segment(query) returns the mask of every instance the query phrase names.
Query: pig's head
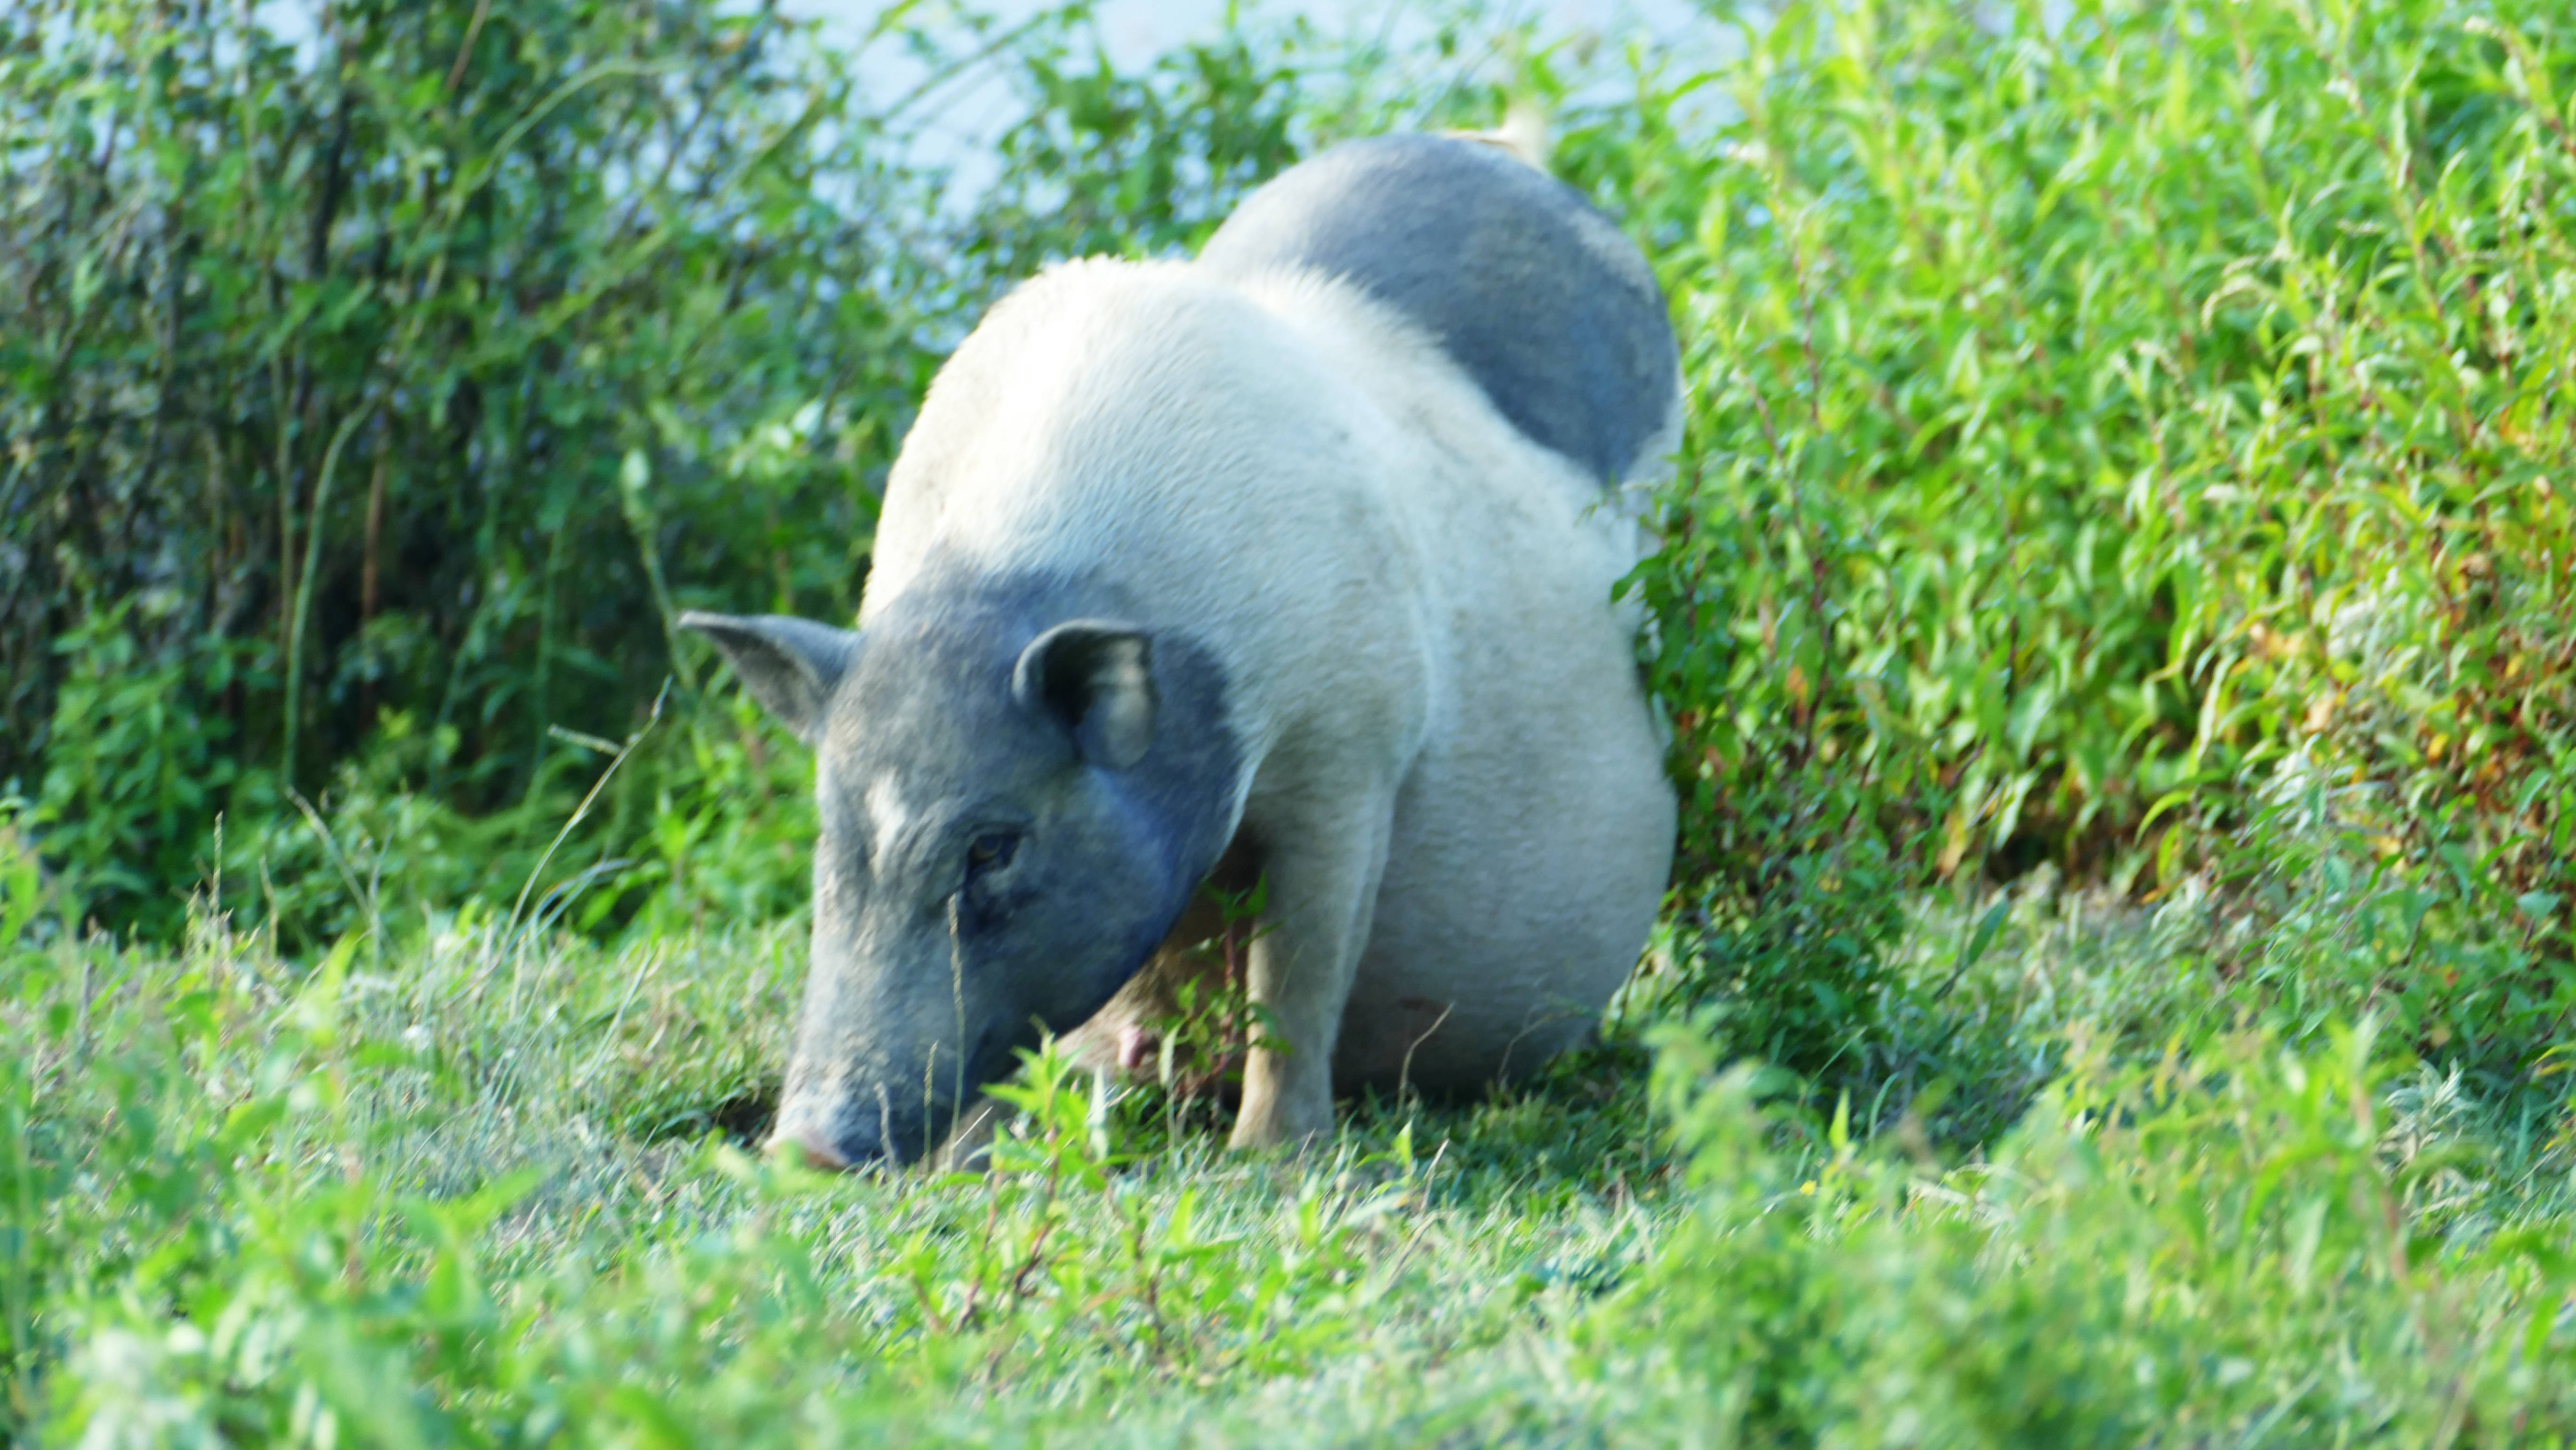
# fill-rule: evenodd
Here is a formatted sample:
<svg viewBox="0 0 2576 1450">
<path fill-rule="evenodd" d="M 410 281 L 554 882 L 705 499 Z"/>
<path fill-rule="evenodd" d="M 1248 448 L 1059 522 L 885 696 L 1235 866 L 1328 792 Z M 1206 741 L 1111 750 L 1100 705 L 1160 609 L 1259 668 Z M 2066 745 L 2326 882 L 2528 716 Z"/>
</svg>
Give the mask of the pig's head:
<svg viewBox="0 0 2576 1450">
<path fill-rule="evenodd" d="M 815 853 L 811 969 L 777 1122 L 781 1144 L 826 1167 L 913 1160 L 941 1141 L 980 1090 L 1016 1069 L 1016 1050 L 1085 1022 L 1146 962 L 1225 846 L 1236 812 L 1238 755 L 1224 717 L 1222 678 L 1212 659 L 1183 636 L 1124 622 L 954 598 L 898 602 L 871 620 L 865 635 L 792 618 L 687 614 L 680 622 L 713 638 L 756 698 L 817 752 L 821 834 Z"/>
</svg>

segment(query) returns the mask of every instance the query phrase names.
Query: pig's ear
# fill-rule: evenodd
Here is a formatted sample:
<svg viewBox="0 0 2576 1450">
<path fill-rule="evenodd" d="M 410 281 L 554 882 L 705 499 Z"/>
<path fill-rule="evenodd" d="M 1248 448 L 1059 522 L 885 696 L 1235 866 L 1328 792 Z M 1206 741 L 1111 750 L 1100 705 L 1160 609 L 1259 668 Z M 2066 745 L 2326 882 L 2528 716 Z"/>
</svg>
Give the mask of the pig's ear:
<svg viewBox="0 0 2576 1450">
<path fill-rule="evenodd" d="M 1157 699 L 1152 672 L 1150 635 L 1132 626 L 1094 620 L 1077 620 L 1048 629 L 1026 648 L 1014 668 L 1013 693 L 1022 706 L 1056 719 L 1071 733 L 1084 759 L 1111 769 L 1128 769 L 1143 757 L 1151 743 Z"/>
<path fill-rule="evenodd" d="M 819 742 L 827 702 L 857 653 L 858 633 L 788 616 L 728 616 L 692 611 L 681 614 L 677 623 L 705 634 L 715 642 L 754 698 L 808 745 Z"/>
</svg>

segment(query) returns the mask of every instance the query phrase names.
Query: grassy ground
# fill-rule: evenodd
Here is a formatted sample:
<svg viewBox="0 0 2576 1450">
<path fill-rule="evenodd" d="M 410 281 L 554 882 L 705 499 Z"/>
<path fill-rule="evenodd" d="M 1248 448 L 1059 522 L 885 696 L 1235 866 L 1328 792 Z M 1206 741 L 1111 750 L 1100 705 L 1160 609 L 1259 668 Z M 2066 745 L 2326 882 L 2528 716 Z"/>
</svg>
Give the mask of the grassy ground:
<svg viewBox="0 0 2576 1450">
<path fill-rule="evenodd" d="M 2535 1090 L 2484 1098 L 2458 1074 L 2404 1066 L 2351 1030 L 2298 1049 L 2227 1020 L 2255 999 L 2206 971 L 2207 913 L 2055 891 L 2044 880 L 1964 909 L 1919 901 L 1895 963 L 1905 980 L 1951 984 L 1952 1013 L 1896 1028 L 1901 1046 L 1949 1066 L 1887 1103 L 1805 1099 L 1759 1069 L 1722 1070 L 1706 1033 L 1666 1024 L 1615 1039 L 1529 1091 L 1474 1105 L 1355 1104 L 1332 1146 L 1286 1159 L 1223 1153 L 1211 1106 L 1102 1085 L 1042 1060 L 1024 1082 L 1028 1112 L 992 1177 L 827 1179 L 746 1156 L 794 997 L 797 929 L 664 939 L 615 951 L 470 923 L 379 963 L 354 944 L 307 972 L 213 921 L 180 953 L 55 949 L 19 956 L 7 1009 L 15 1409 L 42 1437 L 98 1443 L 994 1443 L 2436 1443 L 2541 1443 L 2576 1428 L 2576 1331 L 2567 1324 L 2570 1122 L 2563 1099 Z"/>
</svg>

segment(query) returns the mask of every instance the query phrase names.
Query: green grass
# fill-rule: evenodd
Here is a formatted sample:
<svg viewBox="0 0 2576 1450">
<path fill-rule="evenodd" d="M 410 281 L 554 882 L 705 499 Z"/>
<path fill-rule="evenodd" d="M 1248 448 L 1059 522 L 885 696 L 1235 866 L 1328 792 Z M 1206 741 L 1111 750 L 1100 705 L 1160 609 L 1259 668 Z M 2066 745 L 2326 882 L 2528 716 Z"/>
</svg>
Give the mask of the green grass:
<svg viewBox="0 0 2576 1450">
<path fill-rule="evenodd" d="M 1028 1111 L 989 1178 L 828 1178 L 747 1156 L 720 1128 L 772 1090 L 802 934 L 793 926 L 600 948 L 469 924 L 376 963 L 356 941 L 309 970 L 210 920 L 180 952 L 20 948 L 4 1017 L 13 1266 L 7 1319 L 23 1422 L 41 1438 L 119 1443 L 970 1443 L 1846 1443 L 2231 1443 L 2264 1426 L 2277 1443 L 2543 1443 L 2576 1430 L 2568 1104 L 2547 1092 L 2495 1098 L 2349 1031 L 2304 1051 L 2232 1018 L 2260 1002 L 2197 965 L 2202 912 L 2058 891 L 2042 882 L 1965 910 L 1922 901 L 1891 960 L 1900 985 L 1950 984 L 1959 1015 L 1899 1024 L 1894 1042 L 1963 1073 L 1882 1113 L 1848 1099 L 1814 1110 L 1774 1069 L 1725 1069 L 1707 1033 L 1669 1024 L 1624 1033 L 1525 1092 L 1473 1105 L 1357 1104 L 1335 1142 L 1299 1158 L 1226 1154 L 1203 1125 L 1166 1132 L 1168 1104 L 1040 1061 L 1021 1085 Z"/>
<path fill-rule="evenodd" d="M 1129 1162 L 1120 1147 L 1159 1134 L 1162 1117 L 1042 1063 L 1031 1082 L 1035 1121 L 988 1180 L 828 1179 L 755 1161 L 701 1122 L 774 1087 L 777 1042 L 792 1006 L 792 931 L 650 946 L 614 956 L 567 944 L 511 949 L 490 932 L 460 932 L 377 973 L 344 952 L 307 975 L 212 927 L 183 956 L 69 952 L 24 967 L 11 1014 L 13 1108 L 28 1114 L 44 1311 L 13 1323 L 13 1342 L 67 1351 L 50 1387 L 62 1425 L 178 1415 L 253 1436 L 285 1433 L 310 1394 L 371 1440 L 452 1433 L 507 1439 L 555 1418 L 587 1435 L 668 1413 L 713 1440 L 785 1429 L 800 1414 L 930 1424 L 963 1403 L 1107 1410 L 1161 1399 L 1171 1386 L 1237 1387 L 1358 1358 L 1443 1360 L 1492 1346 L 1535 1312 L 1632 1267 L 1653 1221 L 1637 1194 L 1657 1181 L 1662 1158 L 1633 1127 L 1636 1084 L 1601 1084 L 1628 1103 L 1573 1131 L 1541 1100 L 1452 1113 L 1364 1112 L 1334 1149 L 1289 1161 L 1228 1156 L 1202 1131 Z"/>
</svg>

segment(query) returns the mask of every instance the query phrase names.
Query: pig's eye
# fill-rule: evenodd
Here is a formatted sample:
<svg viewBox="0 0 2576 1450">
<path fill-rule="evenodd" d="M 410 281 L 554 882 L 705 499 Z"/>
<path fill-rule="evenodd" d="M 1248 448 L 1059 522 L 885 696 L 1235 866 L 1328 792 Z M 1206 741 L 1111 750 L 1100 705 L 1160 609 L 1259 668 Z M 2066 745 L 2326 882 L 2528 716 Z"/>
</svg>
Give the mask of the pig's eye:
<svg viewBox="0 0 2576 1450">
<path fill-rule="evenodd" d="M 1020 833 L 1009 831 L 993 831 L 977 835 L 970 841 L 967 852 L 968 871 L 971 877 L 1008 867 L 1020 844 Z"/>
</svg>

